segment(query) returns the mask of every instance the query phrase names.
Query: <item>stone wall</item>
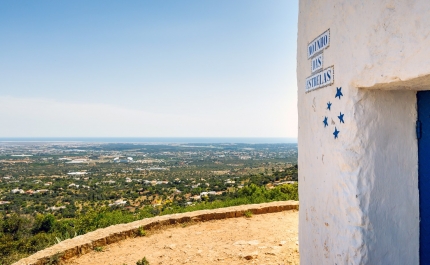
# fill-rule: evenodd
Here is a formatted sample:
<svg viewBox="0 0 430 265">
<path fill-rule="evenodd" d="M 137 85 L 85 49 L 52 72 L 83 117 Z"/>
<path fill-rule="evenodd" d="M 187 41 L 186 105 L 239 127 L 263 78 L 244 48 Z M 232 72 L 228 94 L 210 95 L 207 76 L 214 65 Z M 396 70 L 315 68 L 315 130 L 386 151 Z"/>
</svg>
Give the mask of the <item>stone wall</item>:
<svg viewBox="0 0 430 265">
<path fill-rule="evenodd" d="M 51 247 L 38 252 L 31 256 L 14 263 L 14 265 L 40 265 L 47 264 L 52 256 L 59 255 L 64 260 L 77 256 L 83 255 L 91 251 L 95 248 L 114 243 L 128 238 L 137 236 L 139 228 L 143 228 L 146 230 L 156 227 L 184 223 L 225 219 L 230 218 L 243 217 L 246 211 L 251 211 L 254 215 L 261 214 L 278 212 L 290 210 L 299 210 L 299 203 L 296 201 L 286 201 L 284 202 L 275 202 L 259 204 L 237 206 L 217 209 L 213 210 L 204 210 L 192 212 L 160 216 L 141 220 L 126 224 L 120 224 L 101 229 L 70 239 L 61 242 Z"/>
</svg>

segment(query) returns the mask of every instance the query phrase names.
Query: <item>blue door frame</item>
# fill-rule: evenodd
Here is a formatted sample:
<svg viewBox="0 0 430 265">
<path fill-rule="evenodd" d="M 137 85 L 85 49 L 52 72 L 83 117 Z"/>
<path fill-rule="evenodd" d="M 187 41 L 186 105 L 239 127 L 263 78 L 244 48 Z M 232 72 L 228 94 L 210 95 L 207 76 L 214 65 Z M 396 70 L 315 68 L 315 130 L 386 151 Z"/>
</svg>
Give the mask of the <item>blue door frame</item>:
<svg viewBox="0 0 430 265">
<path fill-rule="evenodd" d="M 417 127 L 418 149 L 418 176 L 419 198 L 420 222 L 420 264 L 430 264 L 430 91 L 421 91 L 417 93 L 417 102 L 418 114 Z"/>
</svg>

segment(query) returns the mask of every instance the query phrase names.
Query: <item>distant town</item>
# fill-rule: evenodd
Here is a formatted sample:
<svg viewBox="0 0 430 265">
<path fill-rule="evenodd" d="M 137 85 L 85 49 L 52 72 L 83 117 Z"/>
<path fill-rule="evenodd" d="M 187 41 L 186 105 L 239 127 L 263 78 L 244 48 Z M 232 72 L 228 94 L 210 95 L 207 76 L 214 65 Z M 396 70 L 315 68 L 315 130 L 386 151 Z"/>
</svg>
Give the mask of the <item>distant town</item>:
<svg viewBox="0 0 430 265">
<path fill-rule="evenodd" d="M 104 206 L 117 207 L 121 206 L 133 211 L 146 205 L 154 206 L 174 202 L 187 205 L 212 197 L 236 191 L 258 178 L 259 184 L 271 187 L 297 180 L 297 173 L 290 169 L 297 163 L 297 144 L 141 144 L 87 143 L 21 143 L 15 142 L 0 144 L 0 211 L 21 213 L 48 212 L 71 217 L 78 211 L 85 211 L 90 208 Z"/>
</svg>

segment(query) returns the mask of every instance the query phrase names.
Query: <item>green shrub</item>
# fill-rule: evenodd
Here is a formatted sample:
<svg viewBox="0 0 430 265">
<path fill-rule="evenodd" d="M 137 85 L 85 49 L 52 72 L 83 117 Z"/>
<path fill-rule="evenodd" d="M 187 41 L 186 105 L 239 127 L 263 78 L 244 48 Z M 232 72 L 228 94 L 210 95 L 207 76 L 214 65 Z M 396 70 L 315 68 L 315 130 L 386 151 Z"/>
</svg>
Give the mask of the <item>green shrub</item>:
<svg viewBox="0 0 430 265">
<path fill-rule="evenodd" d="M 141 237 L 146 236 L 146 232 L 144 228 L 145 227 L 139 227 L 137 231 L 137 235 Z"/>
<path fill-rule="evenodd" d="M 45 233 L 39 233 L 35 235 L 24 241 L 22 245 L 22 250 L 25 250 L 25 252 L 30 253 L 36 252 L 49 246 L 52 245 L 53 236 Z"/>
<path fill-rule="evenodd" d="M 143 257 L 142 259 L 137 261 L 136 264 L 137 265 L 150 265 L 149 261 L 145 258 L 147 257 Z"/>
<path fill-rule="evenodd" d="M 99 247 L 95 247 L 94 250 L 97 252 L 103 252 L 104 250 L 104 248 L 100 246 Z"/>
<path fill-rule="evenodd" d="M 46 264 L 51 265 L 55 265 L 60 264 L 60 260 L 62 256 L 60 253 L 57 253 L 55 254 L 49 258 L 48 263 Z"/>
</svg>

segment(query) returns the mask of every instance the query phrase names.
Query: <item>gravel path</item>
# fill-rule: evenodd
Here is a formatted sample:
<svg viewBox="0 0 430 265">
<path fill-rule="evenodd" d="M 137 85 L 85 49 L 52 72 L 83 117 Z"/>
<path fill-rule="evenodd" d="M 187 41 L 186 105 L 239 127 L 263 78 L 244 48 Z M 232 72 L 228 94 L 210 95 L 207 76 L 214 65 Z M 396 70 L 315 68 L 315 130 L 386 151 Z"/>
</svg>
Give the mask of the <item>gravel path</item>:
<svg viewBox="0 0 430 265">
<path fill-rule="evenodd" d="M 92 264 L 115 265 L 133 265 L 145 256 L 151 265 L 160 264 L 283 264 L 299 264 L 298 242 L 298 211 L 291 210 L 275 213 L 255 215 L 250 218 L 244 217 L 172 226 L 154 231 L 148 231 L 146 236 L 124 240 L 104 247 L 100 252 L 94 251 L 80 257 L 71 259 L 65 264 L 76 265 Z"/>
</svg>

